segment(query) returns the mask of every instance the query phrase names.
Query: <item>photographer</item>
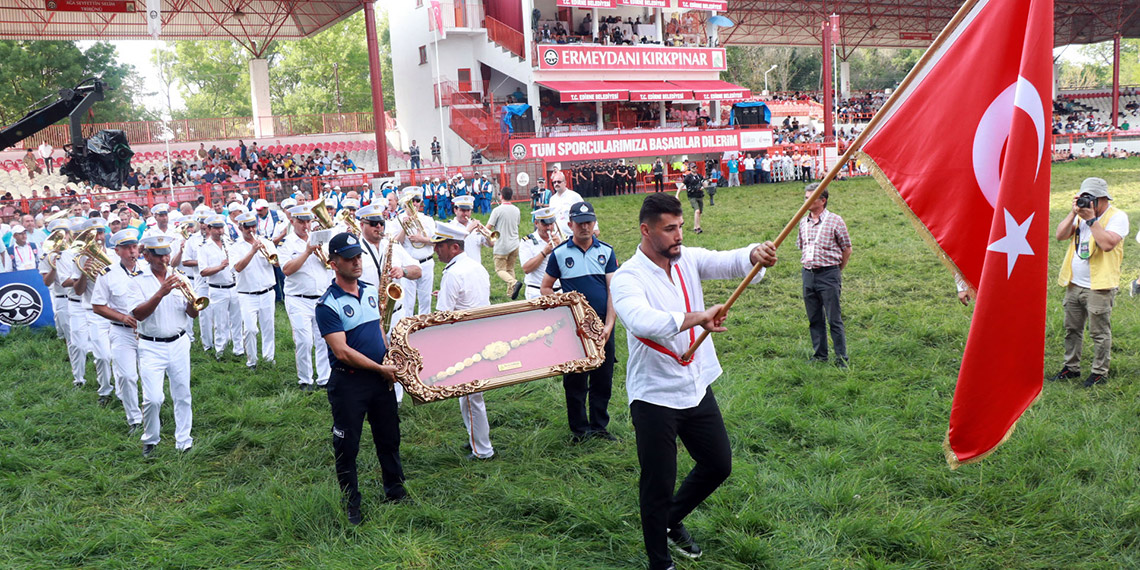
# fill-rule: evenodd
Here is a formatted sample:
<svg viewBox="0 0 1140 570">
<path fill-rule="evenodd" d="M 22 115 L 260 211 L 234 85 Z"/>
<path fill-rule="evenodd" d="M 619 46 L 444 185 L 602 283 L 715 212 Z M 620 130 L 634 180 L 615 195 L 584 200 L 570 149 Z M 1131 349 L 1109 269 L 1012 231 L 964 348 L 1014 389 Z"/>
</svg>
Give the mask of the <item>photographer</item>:
<svg viewBox="0 0 1140 570">
<path fill-rule="evenodd" d="M 1057 225 L 1056 236 L 1057 241 L 1070 241 L 1059 275 L 1058 284 L 1066 288 L 1063 304 L 1065 336 L 1064 344 L 1065 360 L 1064 367 L 1051 379 L 1056 381 L 1079 377 L 1082 343 L 1086 319 L 1094 347 L 1091 372 L 1083 384 L 1086 388 L 1105 382 L 1109 367 L 1111 344 L 1111 313 L 1120 278 L 1123 249 L 1121 242 L 1129 231 L 1128 215 L 1109 204 L 1112 199 L 1108 193 L 1106 181 L 1100 178 L 1087 178 L 1082 182 L 1079 194 L 1074 197 L 1071 212 Z"/>
<path fill-rule="evenodd" d="M 703 186 L 704 180 L 697 171 L 695 162 L 689 165 L 685 172 L 681 183 L 678 183 L 678 189 L 674 196 L 678 198 L 683 187 L 685 189 L 690 204 L 694 210 L 694 225 L 693 232 L 699 234 L 704 232 L 701 226 L 701 214 L 703 210 L 703 201 L 704 193 Z"/>
</svg>

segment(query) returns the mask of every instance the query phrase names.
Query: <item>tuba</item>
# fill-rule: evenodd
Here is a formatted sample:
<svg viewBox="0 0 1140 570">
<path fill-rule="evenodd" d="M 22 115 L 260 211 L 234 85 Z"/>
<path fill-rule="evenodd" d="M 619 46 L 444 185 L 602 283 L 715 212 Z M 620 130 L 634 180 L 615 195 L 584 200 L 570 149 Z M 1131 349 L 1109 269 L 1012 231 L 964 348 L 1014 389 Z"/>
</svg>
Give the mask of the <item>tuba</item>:
<svg viewBox="0 0 1140 570">
<path fill-rule="evenodd" d="M 102 244 L 98 243 L 97 228 L 89 228 L 78 235 L 70 248 L 75 252 L 74 262 L 79 269 L 89 280 L 93 281 L 110 271 L 112 261 L 103 250 Z M 80 261 L 81 256 L 91 260 L 93 268 L 90 274 Z"/>
<path fill-rule="evenodd" d="M 205 309 L 209 304 L 209 299 L 205 297 L 200 297 L 196 295 L 188 278 L 183 271 L 172 268 L 172 274 L 178 278 L 179 284 L 177 288 L 191 305 L 198 311 Z"/>
<path fill-rule="evenodd" d="M 409 195 L 400 201 L 400 205 L 405 211 L 405 215 L 397 217 L 397 219 L 406 236 L 416 235 L 421 236 L 426 236 L 426 232 L 417 214 L 417 211 L 412 201 L 414 197 Z M 410 242 L 415 249 L 421 249 L 428 246 L 424 243 Z"/>
</svg>

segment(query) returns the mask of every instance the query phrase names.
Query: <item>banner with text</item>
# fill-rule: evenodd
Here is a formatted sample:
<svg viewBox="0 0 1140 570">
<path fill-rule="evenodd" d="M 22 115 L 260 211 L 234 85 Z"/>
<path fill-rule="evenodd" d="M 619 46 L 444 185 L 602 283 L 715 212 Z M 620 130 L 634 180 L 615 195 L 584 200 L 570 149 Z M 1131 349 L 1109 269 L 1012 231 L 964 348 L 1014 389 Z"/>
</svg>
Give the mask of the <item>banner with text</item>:
<svg viewBox="0 0 1140 570">
<path fill-rule="evenodd" d="M 96 13 L 131 13 L 136 12 L 136 1 L 116 0 L 48 0 L 45 4 L 46 10 L 55 11 L 87 12 Z"/>
<path fill-rule="evenodd" d="M 678 6 L 683 9 L 704 10 L 708 10 L 722 12 L 727 11 L 727 0 L 679 0 Z"/>
<path fill-rule="evenodd" d="M 615 8 L 616 6 L 617 0 L 557 0 L 556 5 L 560 7 L 583 8 Z"/>
<path fill-rule="evenodd" d="M 649 70 L 670 71 L 725 71 L 726 67 L 725 48 L 689 48 L 625 46 L 619 47 L 584 45 L 540 45 L 539 50 L 539 70 L 559 71 L 587 70 L 592 71 L 645 71 Z"/>
<path fill-rule="evenodd" d="M 583 160 L 646 156 L 663 156 L 692 153 L 716 153 L 741 150 L 742 130 L 718 130 L 698 132 L 649 132 L 615 135 L 600 135 L 522 139 L 514 139 L 510 141 L 512 160 L 538 159 L 547 160 Z M 767 140 L 772 141 L 770 131 L 762 131 L 768 134 Z M 754 131 L 745 131 L 751 137 Z"/>
<path fill-rule="evenodd" d="M 655 8 L 669 8 L 669 0 L 619 0 L 619 4 L 627 6 L 646 7 Z"/>
</svg>

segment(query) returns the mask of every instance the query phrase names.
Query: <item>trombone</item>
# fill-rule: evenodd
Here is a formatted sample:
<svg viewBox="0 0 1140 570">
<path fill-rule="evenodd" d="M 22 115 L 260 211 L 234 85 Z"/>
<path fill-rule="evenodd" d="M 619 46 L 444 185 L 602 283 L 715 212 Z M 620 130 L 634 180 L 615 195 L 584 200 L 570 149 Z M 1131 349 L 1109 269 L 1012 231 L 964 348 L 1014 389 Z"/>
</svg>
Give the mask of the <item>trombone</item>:
<svg viewBox="0 0 1140 570">
<path fill-rule="evenodd" d="M 177 288 L 191 305 L 198 311 L 205 309 L 209 304 L 209 299 L 205 297 L 200 297 L 195 294 L 192 286 L 187 276 L 180 270 L 172 268 L 172 274 L 178 279 L 179 283 Z"/>
</svg>

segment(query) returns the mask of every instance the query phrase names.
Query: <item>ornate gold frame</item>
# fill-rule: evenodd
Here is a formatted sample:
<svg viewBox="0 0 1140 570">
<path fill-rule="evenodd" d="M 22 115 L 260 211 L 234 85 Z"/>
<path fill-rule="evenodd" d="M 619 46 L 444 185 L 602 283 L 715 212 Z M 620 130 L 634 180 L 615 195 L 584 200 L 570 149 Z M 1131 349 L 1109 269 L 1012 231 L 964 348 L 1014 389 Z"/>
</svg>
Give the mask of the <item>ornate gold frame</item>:
<svg viewBox="0 0 1140 570">
<path fill-rule="evenodd" d="M 529 300 L 513 302 L 475 309 L 454 311 L 440 311 L 401 319 L 392 331 L 390 345 L 384 363 L 397 366 L 396 376 L 406 391 L 417 404 L 437 401 L 476 393 L 497 388 L 568 373 L 579 373 L 595 369 L 601 365 L 605 357 L 604 323 L 580 292 L 557 293 Z M 561 307 L 568 306 L 575 321 L 577 336 L 582 342 L 586 357 L 550 366 L 518 373 L 511 373 L 452 386 L 430 386 L 419 380 L 424 366 L 421 353 L 408 343 L 410 334 L 425 328 L 446 325 L 469 320 Z"/>
</svg>

